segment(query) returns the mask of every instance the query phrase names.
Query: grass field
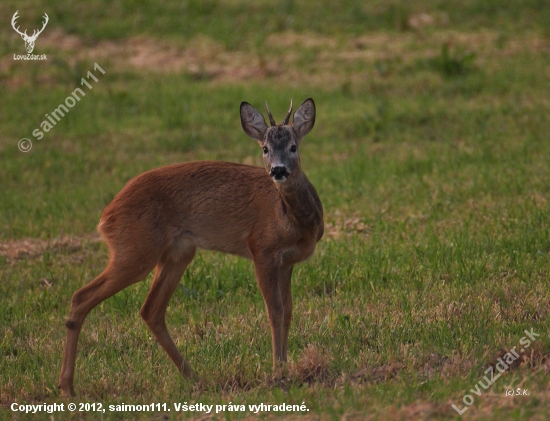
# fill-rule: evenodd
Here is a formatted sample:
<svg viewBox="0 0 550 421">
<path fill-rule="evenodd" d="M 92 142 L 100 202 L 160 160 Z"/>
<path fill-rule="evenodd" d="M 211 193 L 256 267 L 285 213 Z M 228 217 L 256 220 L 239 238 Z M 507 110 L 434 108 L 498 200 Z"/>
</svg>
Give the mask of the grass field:
<svg viewBox="0 0 550 421">
<path fill-rule="evenodd" d="M 550 2 L 546 0 L 474 1 L 299 1 L 195 0 L 131 1 L 5 0 L 0 6 L 0 179 L 0 419 L 269 419 L 344 420 L 383 419 L 545 420 L 550 406 L 549 274 L 550 270 Z M 167 324 L 180 350 L 201 377 L 197 383 L 185 381 L 138 316 L 152 277 L 117 294 L 94 309 L 87 318 L 80 338 L 75 381 L 77 399 L 62 398 L 57 387 L 71 293 L 100 274 L 108 260 L 108 250 L 94 232 L 102 211 L 129 179 L 148 169 L 184 161 L 216 159 L 261 166 L 261 149 L 240 129 L 239 103 L 246 100 L 260 109 L 266 99 L 279 122 L 292 97 L 297 105 L 311 95 L 317 104 L 316 126 L 301 147 L 302 166 L 324 202 L 326 232 L 311 260 L 295 268 L 293 279 L 294 317 L 289 340 L 290 360 L 284 380 L 272 380 L 269 326 L 251 262 L 231 256 L 201 251 L 185 274 L 168 308 Z M 125 404 L 166 403 L 172 411 L 26 414 L 10 410 L 12 404 L 86 403 Z M 21 28 L 39 28 L 45 11 L 51 20 L 37 40 L 34 54 L 47 54 L 47 61 L 19 61 L 12 55 L 25 53 L 23 42 L 8 23 L 17 9 Z M 33 133 L 79 86 L 85 94 L 40 140 Z M 172 404 L 246 405 L 246 411 L 222 411 L 217 414 L 177 411 Z M 309 412 L 253 412 L 247 405 L 305 404 Z M 519 357 L 485 390 L 487 372 L 498 373 L 498 360 L 515 347 Z M 32 139 L 32 149 L 25 154 L 17 148 L 19 138 Z M 525 396 L 506 396 L 518 388 Z M 467 410 L 460 416 L 451 405 Z"/>
</svg>

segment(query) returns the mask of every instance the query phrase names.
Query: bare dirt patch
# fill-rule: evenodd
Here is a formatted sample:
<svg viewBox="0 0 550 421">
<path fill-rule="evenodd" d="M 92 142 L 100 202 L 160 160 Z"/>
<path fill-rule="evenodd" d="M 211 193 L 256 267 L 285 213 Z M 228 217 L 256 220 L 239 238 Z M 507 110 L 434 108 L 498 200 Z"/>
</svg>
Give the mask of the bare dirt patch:
<svg viewBox="0 0 550 421">
<path fill-rule="evenodd" d="M 8 263 L 27 258 L 35 258 L 43 255 L 44 252 L 56 252 L 75 253 L 81 250 L 87 244 L 101 241 L 100 235 L 93 233 L 81 237 L 67 236 L 46 240 L 34 238 L 29 238 L 18 240 L 10 240 L 0 244 L 0 255 L 6 258 Z"/>
<path fill-rule="evenodd" d="M 107 40 L 96 42 L 66 33 L 60 29 L 48 31 L 40 39 L 40 45 L 50 56 L 64 60 L 72 66 L 84 61 L 108 62 L 117 69 L 162 73 L 186 73 L 198 79 L 225 82 L 235 82 L 269 78 L 299 84 L 305 81 L 310 84 L 324 86 L 364 78 L 365 69 L 346 70 L 346 64 L 355 63 L 375 64 L 380 62 L 396 60 L 401 63 L 410 63 L 439 56 L 443 43 L 460 51 L 474 51 L 481 63 L 498 58 L 528 52 L 537 53 L 550 51 L 550 42 L 539 34 L 526 33 L 504 37 L 496 30 L 483 29 L 473 32 L 461 32 L 440 26 L 434 17 L 422 14 L 411 17 L 410 30 L 402 32 L 376 32 L 354 37 L 334 37 L 313 33 L 301 33 L 286 31 L 268 36 L 260 53 L 253 48 L 245 51 L 229 51 L 214 39 L 201 35 L 182 43 L 145 37 L 134 37 L 113 41 Z M 0 60 L 0 71 L 6 73 L 18 63 L 8 56 Z M 14 75 L 3 82 L 16 87 L 23 82 Z M 422 28 L 431 28 L 428 32 Z"/>
<path fill-rule="evenodd" d="M 159 73 L 176 73 L 183 72 L 200 78 L 230 80 L 236 80 L 260 77 L 278 72 L 276 67 L 272 62 L 264 61 L 261 56 L 235 51 L 227 51 L 223 45 L 208 37 L 200 35 L 187 42 L 186 47 L 177 46 L 169 42 L 143 37 L 133 37 L 118 41 L 103 41 L 93 44 L 87 43 L 82 39 L 73 35 L 68 35 L 59 30 L 54 30 L 41 39 L 41 44 L 48 48 L 61 51 L 70 63 L 75 63 L 82 60 L 109 61 L 117 68 L 122 69 L 133 68 L 137 70 L 148 71 Z"/>
</svg>

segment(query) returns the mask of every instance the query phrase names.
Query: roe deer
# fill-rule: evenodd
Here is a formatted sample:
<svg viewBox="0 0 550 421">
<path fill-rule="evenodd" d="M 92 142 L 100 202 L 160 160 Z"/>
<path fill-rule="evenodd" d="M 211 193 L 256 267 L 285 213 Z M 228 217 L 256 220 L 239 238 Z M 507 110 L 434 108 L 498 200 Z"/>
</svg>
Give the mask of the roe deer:
<svg viewBox="0 0 550 421">
<path fill-rule="evenodd" d="M 296 111 L 291 125 L 292 104 L 281 125 L 276 124 L 266 104 L 271 127 L 267 126 L 262 114 L 245 101 L 240 106 L 241 124 L 246 134 L 257 140 L 262 149 L 265 169 L 228 162 L 204 161 L 178 164 L 148 171 L 130 180 L 103 212 L 98 228 L 110 250 L 110 260 L 105 270 L 94 280 L 74 293 L 67 322 L 67 336 L 59 383 L 63 395 L 74 395 L 73 381 L 78 338 L 85 316 L 98 304 L 125 288 L 142 280 L 155 268 L 155 275 L 140 313 L 156 339 L 185 377 L 195 376 L 192 369 L 176 347 L 165 325 L 166 308 L 186 268 L 199 248 L 235 254 L 253 260 L 257 281 L 264 299 L 271 328 L 273 361 L 274 368 L 287 359 L 287 342 L 292 315 L 291 276 L 294 265 L 310 257 L 323 234 L 323 211 L 321 202 L 313 186 L 302 171 L 298 151 L 302 139 L 313 128 L 315 120 L 315 103 L 308 98 Z"/>
</svg>

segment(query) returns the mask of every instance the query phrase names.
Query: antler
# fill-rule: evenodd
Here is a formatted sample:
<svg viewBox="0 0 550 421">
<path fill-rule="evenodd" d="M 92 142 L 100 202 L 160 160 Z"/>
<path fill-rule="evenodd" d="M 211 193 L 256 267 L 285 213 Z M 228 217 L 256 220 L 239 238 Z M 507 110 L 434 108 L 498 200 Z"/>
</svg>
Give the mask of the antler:
<svg viewBox="0 0 550 421">
<path fill-rule="evenodd" d="M 282 123 L 282 125 L 287 125 L 289 121 L 292 112 L 293 104 L 292 100 L 291 98 L 290 107 Z"/>
<path fill-rule="evenodd" d="M 266 103 L 266 109 L 270 122 L 270 123 L 272 127 L 276 126 L 276 123 L 268 107 L 267 100 Z"/>
<path fill-rule="evenodd" d="M 35 40 L 38 36 L 45 28 L 49 20 L 47 13 L 45 13 L 43 17 L 45 18 L 45 20 L 41 29 L 39 30 L 35 30 L 34 29 L 32 37 L 27 35 L 27 31 L 26 29 L 24 33 L 19 30 L 19 25 L 18 27 L 14 26 L 16 25 L 16 21 L 18 18 L 18 11 L 16 11 L 13 16 L 12 19 L 12 26 L 15 31 L 23 37 L 30 40 Z"/>
<path fill-rule="evenodd" d="M 46 12 L 43 17 L 45 18 L 45 20 L 41 29 L 37 31 L 38 30 L 34 30 L 31 38 L 37 38 L 40 33 L 44 30 L 46 26 L 49 21 L 49 18 Z"/>
<path fill-rule="evenodd" d="M 15 31 L 22 36 L 28 37 L 27 36 L 26 31 L 23 33 L 19 31 L 19 25 L 16 29 L 16 21 L 19 16 L 18 15 L 18 11 L 16 11 L 13 16 L 12 19 L 12 26 Z"/>
</svg>

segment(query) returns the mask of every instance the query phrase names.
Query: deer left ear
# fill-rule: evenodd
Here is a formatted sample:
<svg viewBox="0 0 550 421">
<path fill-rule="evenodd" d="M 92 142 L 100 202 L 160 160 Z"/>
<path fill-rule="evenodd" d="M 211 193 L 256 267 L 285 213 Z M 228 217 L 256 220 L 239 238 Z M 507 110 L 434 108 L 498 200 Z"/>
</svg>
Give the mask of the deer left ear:
<svg viewBox="0 0 550 421">
<path fill-rule="evenodd" d="M 315 108 L 315 104 L 312 98 L 309 98 L 298 108 L 293 117 L 293 122 L 292 126 L 299 138 L 302 138 L 310 132 L 314 125 L 315 121 L 315 116 L 316 112 Z"/>
</svg>

